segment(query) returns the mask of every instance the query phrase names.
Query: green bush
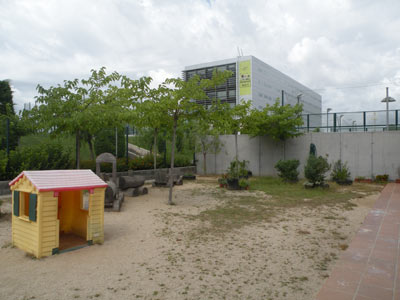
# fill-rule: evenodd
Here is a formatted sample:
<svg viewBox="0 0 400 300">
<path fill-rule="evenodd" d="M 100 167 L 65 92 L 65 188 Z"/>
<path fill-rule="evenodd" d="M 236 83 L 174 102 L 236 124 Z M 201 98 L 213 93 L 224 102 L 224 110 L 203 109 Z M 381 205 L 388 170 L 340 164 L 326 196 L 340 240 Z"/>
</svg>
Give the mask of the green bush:
<svg viewBox="0 0 400 300">
<path fill-rule="evenodd" d="M 7 172 L 3 173 L 2 179 L 11 179 L 17 176 L 21 172 L 25 170 L 47 170 L 68 169 L 72 167 L 72 160 L 69 151 L 65 151 L 62 144 L 56 141 L 53 141 L 29 147 L 19 148 L 15 151 L 11 151 L 9 158 Z"/>
<path fill-rule="evenodd" d="M 233 160 L 232 162 L 231 160 L 230 166 L 227 171 L 228 178 L 231 179 L 237 179 L 246 177 L 247 179 L 248 175 L 248 171 L 247 167 L 248 161 L 244 161 L 246 160 L 241 161 Z"/>
<path fill-rule="evenodd" d="M 297 169 L 300 163 L 299 160 L 294 159 L 292 160 L 279 160 L 275 167 L 278 171 L 278 176 L 282 178 L 284 181 L 289 182 L 297 182 L 299 173 Z"/>
<path fill-rule="evenodd" d="M 326 158 L 322 157 L 323 156 L 315 157 L 317 156 L 311 154 L 309 157 L 305 166 L 304 173 L 309 182 L 313 184 L 318 184 L 322 185 L 324 183 L 325 179 L 325 173 L 330 170 L 330 166 Z"/>
<path fill-rule="evenodd" d="M 387 182 L 389 178 L 389 175 L 388 174 L 384 174 L 382 175 L 376 175 L 375 180 L 375 181 L 380 182 Z"/>
<path fill-rule="evenodd" d="M 94 172 L 96 172 L 96 165 L 95 161 L 91 160 L 85 160 L 80 162 L 80 168 L 83 169 L 90 169 Z M 128 170 L 128 168 L 126 164 L 126 158 L 121 158 L 117 159 L 117 172 L 124 172 Z M 112 164 L 110 163 L 101 163 L 100 166 L 100 171 L 103 173 L 111 173 L 112 171 Z"/>
<path fill-rule="evenodd" d="M 7 160 L 8 162 L 7 157 L 6 151 L 1 151 L 0 149 L 0 174 L 6 174 Z"/>
<path fill-rule="evenodd" d="M 345 182 L 349 180 L 350 180 L 351 174 L 348 167 L 346 162 L 344 163 L 343 164 L 341 160 L 339 160 L 335 162 L 333 166 L 331 175 L 331 179 L 336 182 Z"/>
<path fill-rule="evenodd" d="M 239 185 L 241 189 L 247 189 L 249 187 L 249 183 L 248 180 L 244 179 L 240 179 L 239 181 Z"/>
</svg>

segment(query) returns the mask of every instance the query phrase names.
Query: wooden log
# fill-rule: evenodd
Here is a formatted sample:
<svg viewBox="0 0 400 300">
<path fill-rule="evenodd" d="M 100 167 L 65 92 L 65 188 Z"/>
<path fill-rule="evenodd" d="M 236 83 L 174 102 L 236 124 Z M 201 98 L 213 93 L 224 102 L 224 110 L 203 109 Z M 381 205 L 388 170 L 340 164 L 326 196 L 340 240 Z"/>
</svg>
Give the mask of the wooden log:
<svg viewBox="0 0 400 300">
<path fill-rule="evenodd" d="M 129 188 L 136 188 L 144 185 L 145 178 L 142 176 L 121 176 L 119 179 L 119 185 L 120 189 L 125 190 Z"/>
<path fill-rule="evenodd" d="M 139 188 L 135 188 L 133 191 L 133 192 L 132 196 L 135 197 L 142 195 L 148 194 L 148 189 L 145 187 L 137 187 Z"/>
<path fill-rule="evenodd" d="M 112 206 L 116 196 L 117 192 L 117 188 L 116 184 L 112 181 L 108 181 L 107 183 L 108 185 L 105 192 L 105 206 Z"/>
<path fill-rule="evenodd" d="M 135 188 L 129 188 L 127 189 L 119 192 L 122 193 L 127 197 L 132 197 L 133 195 L 133 191 L 134 193 Z"/>
</svg>

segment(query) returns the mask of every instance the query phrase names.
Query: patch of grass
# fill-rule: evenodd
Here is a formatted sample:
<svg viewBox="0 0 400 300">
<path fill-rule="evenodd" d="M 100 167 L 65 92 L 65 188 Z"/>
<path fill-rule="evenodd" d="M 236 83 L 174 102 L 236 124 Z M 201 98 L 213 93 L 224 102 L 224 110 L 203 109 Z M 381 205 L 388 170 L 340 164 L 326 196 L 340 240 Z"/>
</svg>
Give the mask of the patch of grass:
<svg viewBox="0 0 400 300">
<path fill-rule="evenodd" d="M 363 197 L 374 192 L 378 192 L 382 190 L 382 186 L 376 185 L 356 185 L 343 187 L 331 181 L 328 189 L 317 188 L 311 189 L 305 189 L 303 185 L 304 181 L 300 181 L 297 183 L 285 183 L 280 178 L 272 177 L 252 177 L 250 183 L 252 190 L 260 190 L 272 196 L 274 200 L 274 205 L 280 207 L 312 206 L 315 207 L 321 205 L 332 205 L 343 204 L 347 210 L 348 209 L 356 206 L 348 201 L 349 199 Z"/>
<path fill-rule="evenodd" d="M 11 242 L 8 242 L 4 243 L 1 247 L 2 249 L 12 247 L 12 243 Z"/>
<path fill-rule="evenodd" d="M 204 233 L 210 232 L 219 233 L 223 233 L 233 229 L 237 229 L 250 224 L 261 221 L 268 221 L 275 215 L 275 211 L 270 208 L 267 202 L 259 199 L 253 196 L 232 197 L 222 205 L 215 208 L 203 211 L 198 216 L 191 216 L 191 218 L 197 219 L 209 226 L 203 227 Z M 200 230 L 196 230 L 198 234 Z"/>
<path fill-rule="evenodd" d="M 377 185 L 373 186 L 357 185 L 344 187 L 330 182 L 330 188 L 326 189 L 319 188 L 311 189 L 304 189 L 303 182 L 293 183 L 285 183 L 280 178 L 270 177 L 252 177 L 250 183 L 252 190 L 261 191 L 273 197 L 264 197 L 258 193 L 250 192 L 247 194 L 231 192 L 219 188 L 211 187 L 206 191 L 203 189 L 195 189 L 191 191 L 192 196 L 208 194 L 206 195 L 221 201 L 221 204 L 216 207 L 201 212 L 197 215 L 188 215 L 185 217 L 202 222 L 189 234 L 191 240 L 203 235 L 223 233 L 259 222 L 268 222 L 281 211 L 284 209 L 298 207 L 309 207 L 313 208 L 324 205 L 331 206 L 339 206 L 343 209 L 352 209 L 355 205 L 348 200 L 355 198 L 364 197 L 369 194 L 377 192 L 381 190 L 382 186 Z M 344 220 L 343 217 L 333 215 L 324 217 L 329 220 Z M 339 234 L 332 233 L 335 238 L 342 240 L 346 238 Z M 305 230 L 299 230 L 298 234 L 310 234 L 310 232 Z"/>
</svg>

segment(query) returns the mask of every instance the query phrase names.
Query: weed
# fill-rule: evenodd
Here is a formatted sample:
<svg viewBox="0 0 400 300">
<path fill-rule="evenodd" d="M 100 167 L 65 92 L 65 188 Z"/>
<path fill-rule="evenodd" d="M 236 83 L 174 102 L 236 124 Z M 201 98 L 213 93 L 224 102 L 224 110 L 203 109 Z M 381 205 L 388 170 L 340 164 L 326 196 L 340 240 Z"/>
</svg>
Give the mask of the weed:
<svg viewBox="0 0 400 300">
<path fill-rule="evenodd" d="M 12 242 L 8 242 L 4 243 L 1 247 L 2 249 L 12 247 Z"/>
</svg>

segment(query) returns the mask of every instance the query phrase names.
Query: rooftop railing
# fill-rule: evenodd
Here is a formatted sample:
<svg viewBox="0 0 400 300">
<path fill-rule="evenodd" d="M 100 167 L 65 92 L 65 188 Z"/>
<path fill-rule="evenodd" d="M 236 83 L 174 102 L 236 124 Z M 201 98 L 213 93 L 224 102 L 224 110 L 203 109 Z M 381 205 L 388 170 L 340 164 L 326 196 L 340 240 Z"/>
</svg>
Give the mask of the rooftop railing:
<svg viewBox="0 0 400 300">
<path fill-rule="evenodd" d="M 399 110 L 389 110 L 387 115 L 387 110 L 381 110 L 377 111 L 342 112 L 314 114 L 302 114 L 303 122 L 303 126 L 299 127 L 299 130 L 305 132 L 355 132 L 388 131 L 400 130 L 399 115 Z"/>
</svg>

